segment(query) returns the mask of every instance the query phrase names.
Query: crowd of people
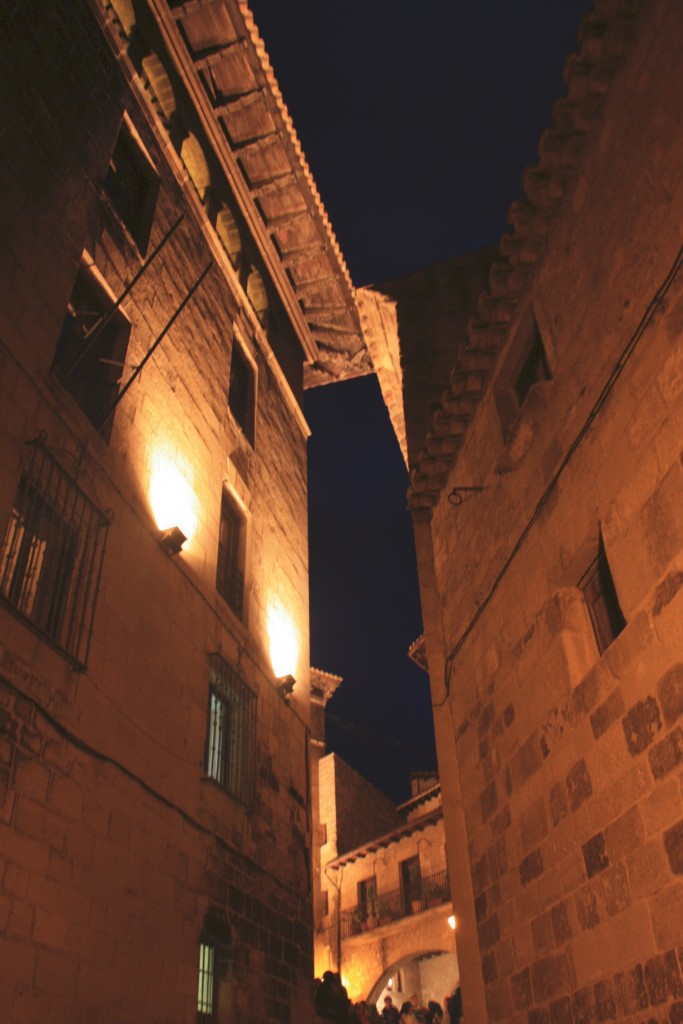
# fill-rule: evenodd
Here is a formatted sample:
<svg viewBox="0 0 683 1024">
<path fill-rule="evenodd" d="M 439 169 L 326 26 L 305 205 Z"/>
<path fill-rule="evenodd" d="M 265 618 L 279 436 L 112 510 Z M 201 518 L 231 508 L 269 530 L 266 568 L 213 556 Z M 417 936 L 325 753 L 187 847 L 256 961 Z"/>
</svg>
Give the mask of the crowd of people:
<svg viewBox="0 0 683 1024">
<path fill-rule="evenodd" d="M 417 995 L 413 995 L 410 1000 L 403 1002 L 399 1009 L 394 1005 L 391 995 L 386 995 L 381 1015 L 374 1004 L 362 1000 L 354 1004 L 349 1000 L 347 992 L 338 973 L 326 971 L 321 979 L 316 982 L 315 1007 L 318 1016 L 335 1024 L 461 1024 L 463 1017 L 461 992 L 458 986 L 452 994 L 445 997 L 442 1006 L 437 1001 L 429 1001 L 426 1007 L 421 1006 Z"/>
</svg>

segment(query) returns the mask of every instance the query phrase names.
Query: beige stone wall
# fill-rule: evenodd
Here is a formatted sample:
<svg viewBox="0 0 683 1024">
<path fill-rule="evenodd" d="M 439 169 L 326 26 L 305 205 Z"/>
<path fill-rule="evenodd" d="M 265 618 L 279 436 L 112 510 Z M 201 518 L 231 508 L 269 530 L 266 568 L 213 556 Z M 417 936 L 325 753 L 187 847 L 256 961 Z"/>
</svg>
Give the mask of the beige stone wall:
<svg viewBox="0 0 683 1024">
<path fill-rule="evenodd" d="M 327 894 L 328 913 L 316 924 L 315 947 L 315 967 L 317 976 L 327 969 L 339 970 L 352 1000 L 377 998 L 389 977 L 399 968 L 416 972 L 408 997 L 421 986 L 418 962 L 420 956 L 438 953 L 454 954 L 454 938 L 447 920 L 452 912 L 451 903 L 426 903 L 414 908 L 415 912 L 383 925 L 371 922 L 357 935 L 350 935 L 343 926 L 343 915 L 358 908 L 358 884 L 374 876 L 379 899 L 393 896 L 398 909 L 401 885 L 400 863 L 418 855 L 423 879 L 447 870 L 443 819 L 439 818 L 423 827 L 415 827 L 418 811 L 410 815 L 414 831 L 391 841 L 380 842 L 383 834 L 405 824 L 405 817 L 397 813 L 391 802 L 335 755 L 330 754 L 320 760 L 320 821 L 327 826 L 327 841 L 321 848 L 321 883 Z M 351 853 L 361 843 L 368 843 L 372 848 L 365 852 L 362 846 L 358 856 L 343 857 L 343 852 Z M 449 977 L 453 964 L 448 960 Z"/>
<path fill-rule="evenodd" d="M 682 381 L 683 272 L 677 260 L 683 230 L 683 155 L 678 127 L 683 117 L 683 85 L 677 42 L 683 30 L 681 5 L 663 0 L 642 9 L 630 51 L 610 88 L 564 208 L 551 227 L 546 254 L 512 323 L 508 342 L 432 520 L 415 515 L 451 878 L 462 880 L 454 895 L 466 1018 L 521 1022 L 678 1020 L 683 1012 L 683 908 L 682 695 Z M 600 533 L 627 626 L 601 656 L 578 582 L 597 551 Z M 506 441 L 496 392 L 511 386 L 530 308 L 535 314 L 554 379 L 534 385 Z M 456 508 L 445 497 L 456 484 L 485 488 Z"/>
<path fill-rule="evenodd" d="M 99 507 L 113 511 L 87 669 L 80 673 L 5 607 L 0 607 L 0 1016 L 3 1021 L 189 1021 L 196 1012 L 198 947 L 206 910 L 211 905 L 224 909 L 232 936 L 229 965 L 221 987 L 219 1020 L 244 1023 L 300 1018 L 309 1004 L 312 956 L 308 782 L 308 590 L 305 426 L 291 389 L 272 359 L 272 350 L 213 231 L 210 206 L 203 207 L 138 82 L 131 85 L 113 60 L 89 5 L 75 2 L 36 20 L 27 6 L 12 5 L 3 50 L 22 44 L 30 55 L 16 61 L 13 100 L 5 114 L 2 271 L 0 293 L 0 539 L 4 535 L 28 442 L 45 430 L 49 447 L 69 470 L 81 453 L 80 485 Z M 213 268 L 116 411 L 110 443 L 106 445 L 49 370 L 82 251 L 86 249 L 113 295 L 118 296 L 143 263 L 103 195 L 102 186 L 124 105 L 159 172 L 161 183 L 149 252 L 182 212 L 185 218 L 168 244 L 121 305 L 132 326 L 123 379 L 142 359 L 211 258 Z M 210 653 L 214 651 L 239 671 L 256 696 L 256 800 L 250 811 L 207 778 L 204 770 Z M 247 519 L 245 611 L 240 621 L 215 590 L 222 487 L 230 489 Z M 187 487 L 193 528 L 182 554 L 172 559 L 161 549 L 150 497 L 150 481 L 160 461 L 172 466 Z M 257 381 L 256 439 L 252 450 L 227 407 L 231 349 L 237 335 L 254 363 Z M 288 667 L 298 682 L 289 703 L 273 685 L 272 612 L 289 621 L 296 648 Z"/>
<path fill-rule="evenodd" d="M 315 975 L 319 978 L 326 969 L 338 970 L 340 944 L 338 927 L 339 873 L 326 867 L 340 855 L 400 824 L 402 820 L 392 801 L 356 772 L 335 754 L 331 753 L 320 758 L 318 776 L 320 837 L 319 856 L 321 893 L 325 894 L 319 904 L 321 915 L 315 919 Z"/>
</svg>

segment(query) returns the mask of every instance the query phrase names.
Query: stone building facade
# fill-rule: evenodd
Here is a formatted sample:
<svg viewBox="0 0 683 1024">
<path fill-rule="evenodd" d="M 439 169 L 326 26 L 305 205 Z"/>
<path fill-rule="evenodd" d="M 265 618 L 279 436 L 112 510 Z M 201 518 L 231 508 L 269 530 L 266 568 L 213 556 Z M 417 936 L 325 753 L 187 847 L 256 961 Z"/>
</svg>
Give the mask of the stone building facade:
<svg viewBox="0 0 683 1024">
<path fill-rule="evenodd" d="M 7 1024 L 223 1021 L 257 1023 L 309 1019 L 312 939 L 306 426 L 301 407 L 304 386 L 364 371 L 368 362 L 348 275 L 247 7 L 236 0 L 168 5 L 164 0 L 72 0 L 64 4 L 6 3 L 0 15 L 2 153 L 0 331 L 0 1016 Z"/>
<path fill-rule="evenodd" d="M 326 970 L 338 971 L 352 1001 L 366 1000 L 382 1007 L 382 998 L 389 993 L 398 1005 L 416 995 L 426 1004 L 431 999 L 441 1002 L 445 993 L 453 991 L 458 979 L 448 874 L 440 787 L 436 776 L 415 773 L 411 780 L 412 798 L 398 807 L 333 753 L 320 759 L 320 797 L 322 913 L 315 916 L 315 970 L 318 977 Z"/>
<path fill-rule="evenodd" d="M 683 150 L 679 133 L 683 115 L 683 8 L 674 0 L 598 0 L 580 27 L 579 50 L 564 66 L 568 94 L 553 107 L 552 126 L 541 137 L 538 164 L 524 172 L 524 198 L 510 207 L 510 227 L 493 258 L 484 292 L 462 297 L 472 316 L 449 340 L 450 369 L 420 391 L 431 404 L 428 428 L 411 460 L 409 501 L 414 521 L 451 878 L 459 879 L 454 904 L 466 1020 L 545 1024 L 608 1021 L 656 1022 L 683 1021 L 683 343 Z M 414 378 L 402 361 L 403 408 L 393 412 L 415 452 Z M 365 300 L 386 326 L 394 315 L 403 347 L 400 302 L 387 293 Z M 419 325 L 406 325 L 409 345 L 421 341 Z"/>
</svg>

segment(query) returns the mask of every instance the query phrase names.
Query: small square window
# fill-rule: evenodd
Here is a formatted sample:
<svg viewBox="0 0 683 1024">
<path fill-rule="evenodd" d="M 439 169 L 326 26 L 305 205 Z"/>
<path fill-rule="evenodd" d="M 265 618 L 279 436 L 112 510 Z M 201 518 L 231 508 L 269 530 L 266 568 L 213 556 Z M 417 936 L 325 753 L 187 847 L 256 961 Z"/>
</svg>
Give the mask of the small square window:
<svg viewBox="0 0 683 1024">
<path fill-rule="evenodd" d="M 600 653 L 604 652 L 625 627 L 626 623 L 620 606 L 601 537 L 599 543 L 598 554 L 580 581 L 579 586 L 583 592 Z"/>
<path fill-rule="evenodd" d="M 131 327 L 130 323 L 120 310 L 112 311 L 115 300 L 108 295 L 94 273 L 83 264 L 79 269 L 57 344 L 52 366 L 52 371 L 63 386 L 73 397 L 89 420 L 105 440 L 109 440 L 113 419 L 109 413 L 118 395 Z"/>
<path fill-rule="evenodd" d="M 103 185 L 120 219 L 128 230 L 140 252 L 144 254 L 149 240 L 159 188 L 159 179 L 128 119 L 124 117 Z"/>
<path fill-rule="evenodd" d="M 524 417 L 524 408 L 530 399 L 530 394 L 535 385 L 552 380 L 552 374 L 545 346 L 533 311 L 530 307 L 522 316 L 509 352 L 499 374 L 494 393 L 504 439 L 506 444 L 513 440 L 517 430 Z"/>
<path fill-rule="evenodd" d="M 219 654 L 211 654 L 210 659 L 210 676 L 208 718 L 204 767 L 207 775 L 245 805 L 251 806 L 254 798 L 256 758 L 256 695 L 233 668 Z"/>
<path fill-rule="evenodd" d="M 229 388 L 228 393 L 228 406 L 235 420 L 252 447 L 254 443 L 255 429 L 255 376 L 253 366 L 237 341 L 233 339 Z"/>
<path fill-rule="evenodd" d="M 216 586 L 219 593 L 227 603 L 236 616 L 242 619 L 244 610 L 245 525 L 244 517 L 225 489 L 222 494 Z"/>
<path fill-rule="evenodd" d="M 514 389 L 520 408 L 524 402 L 532 386 L 539 381 L 548 380 L 552 378 L 541 336 L 535 318 L 532 318 L 532 333 L 531 342 L 521 367 L 515 380 Z"/>
</svg>

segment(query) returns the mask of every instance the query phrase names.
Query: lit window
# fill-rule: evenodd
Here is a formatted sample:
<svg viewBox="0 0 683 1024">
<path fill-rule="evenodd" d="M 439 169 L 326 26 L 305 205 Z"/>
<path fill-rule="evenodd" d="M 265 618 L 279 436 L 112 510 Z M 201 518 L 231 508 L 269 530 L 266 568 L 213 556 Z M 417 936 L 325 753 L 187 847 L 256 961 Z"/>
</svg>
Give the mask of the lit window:
<svg viewBox="0 0 683 1024">
<path fill-rule="evenodd" d="M 199 951 L 197 1022 L 210 1022 L 215 1020 L 215 1007 L 216 1003 L 215 994 L 216 985 L 215 968 L 216 950 L 214 945 L 201 941 Z"/>
<path fill-rule="evenodd" d="M 522 365 L 517 375 L 514 385 L 514 389 L 520 407 L 524 402 L 532 386 L 539 381 L 548 380 L 552 378 L 541 336 L 535 318 L 532 318 L 532 339 Z"/>
<path fill-rule="evenodd" d="M 244 580 L 244 569 L 245 525 L 243 517 L 226 491 L 223 491 L 221 506 L 216 586 L 219 593 L 237 616 L 241 618 L 243 614 Z"/>
<path fill-rule="evenodd" d="M 210 659 L 210 674 L 208 720 L 205 753 L 205 770 L 207 775 L 222 786 L 233 796 L 247 806 L 252 804 L 254 795 L 256 755 L 256 695 L 232 667 L 219 654 L 211 654 Z"/>
<path fill-rule="evenodd" d="M 625 620 L 621 610 L 601 537 L 600 537 L 598 555 L 579 582 L 585 598 L 600 653 L 604 652 L 625 627 Z"/>
<path fill-rule="evenodd" d="M 90 421 L 107 441 L 110 435 L 113 418 L 109 413 L 118 395 L 130 330 L 130 323 L 120 311 L 111 312 L 114 302 L 108 297 L 92 272 L 82 265 L 78 272 L 57 345 L 52 367 L 53 373 L 72 396 Z"/>
<path fill-rule="evenodd" d="M 228 393 L 228 406 L 235 420 L 250 444 L 254 446 L 255 396 L 255 379 L 253 367 L 237 341 L 233 339 L 229 388 Z"/>
<path fill-rule="evenodd" d="M 27 465 L 21 477 L 0 553 L 0 599 L 18 615 L 59 648 L 80 668 L 86 665 L 105 544 L 109 523 L 105 516 L 97 509 L 40 442 L 32 446 Z"/>
<path fill-rule="evenodd" d="M 224 910 L 216 906 L 210 906 L 206 912 L 203 926 L 199 941 L 199 953 L 196 1024 L 206 1024 L 217 1021 L 219 1017 L 227 1020 L 230 1007 L 224 1004 L 227 994 L 221 983 L 226 979 L 229 967 L 232 944 L 230 930 Z"/>
<path fill-rule="evenodd" d="M 128 120 L 124 118 L 114 149 L 104 183 L 104 187 L 118 215 L 132 237 L 139 250 L 144 253 L 149 239 L 159 187 L 159 179 L 141 144 L 136 137 Z"/>
</svg>

